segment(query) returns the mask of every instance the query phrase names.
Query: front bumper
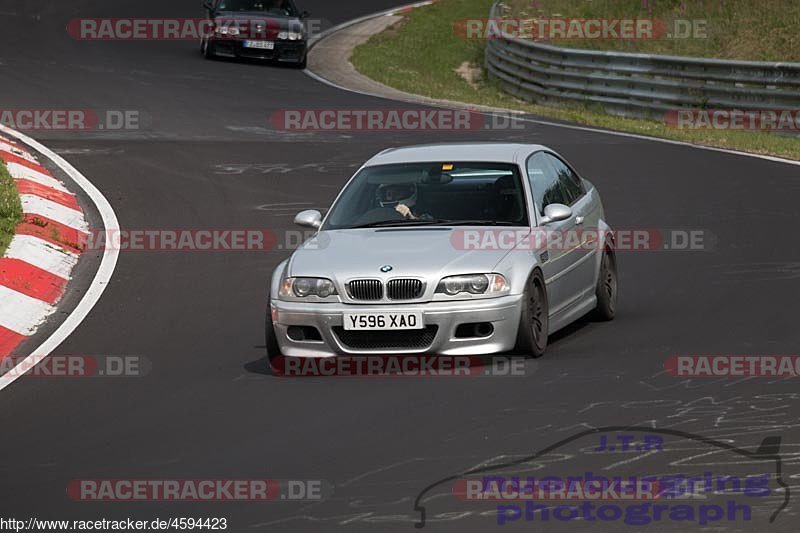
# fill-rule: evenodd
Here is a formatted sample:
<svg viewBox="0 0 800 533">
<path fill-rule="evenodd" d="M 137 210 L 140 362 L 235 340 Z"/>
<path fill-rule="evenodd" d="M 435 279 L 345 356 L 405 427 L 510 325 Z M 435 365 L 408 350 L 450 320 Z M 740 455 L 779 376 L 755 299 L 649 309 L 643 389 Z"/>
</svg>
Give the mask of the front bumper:
<svg viewBox="0 0 800 533">
<path fill-rule="evenodd" d="M 244 47 L 244 41 L 240 39 L 213 39 L 212 41 L 214 54 L 220 57 L 240 58 L 270 60 L 282 62 L 300 63 L 305 58 L 307 50 L 307 43 L 304 41 L 274 41 L 275 44 L 274 49 L 270 50 Z"/>
<path fill-rule="evenodd" d="M 270 303 L 274 329 L 281 352 L 284 356 L 301 357 L 328 357 L 347 354 L 402 354 L 481 355 L 505 352 L 514 348 L 520 319 L 522 295 L 510 295 L 503 297 L 479 300 L 393 305 L 364 305 L 290 302 L 274 300 Z M 342 342 L 343 313 L 422 311 L 426 327 L 435 327 L 435 334 L 430 342 L 426 338 L 425 346 L 412 348 L 394 349 L 377 348 L 367 349 L 357 349 Z M 490 322 L 494 331 L 487 337 L 456 338 L 456 329 L 460 324 Z M 290 326 L 313 326 L 320 332 L 321 341 L 297 341 L 290 338 L 287 331 Z"/>
</svg>

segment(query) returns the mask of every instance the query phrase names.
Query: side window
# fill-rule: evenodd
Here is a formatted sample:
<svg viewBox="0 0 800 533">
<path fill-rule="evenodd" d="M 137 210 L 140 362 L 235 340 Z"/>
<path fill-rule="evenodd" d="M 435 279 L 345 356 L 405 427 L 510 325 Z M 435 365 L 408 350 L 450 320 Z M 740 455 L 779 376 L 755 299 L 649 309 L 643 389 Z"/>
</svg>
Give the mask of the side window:
<svg viewBox="0 0 800 533">
<path fill-rule="evenodd" d="M 536 208 L 540 215 L 544 216 L 544 208 L 548 205 L 554 203 L 560 203 L 568 205 L 571 203 L 560 182 L 559 177 L 555 170 L 550 163 L 551 156 L 543 152 L 537 152 L 528 158 L 527 165 L 528 177 L 533 194 L 534 202 Z"/>
<path fill-rule="evenodd" d="M 580 178 L 560 159 L 554 156 L 548 154 L 547 158 L 553 168 L 558 176 L 558 179 L 568 199 L 564 205 L 571 205 L 581 197 L 585 192 Z"/>
</svg>

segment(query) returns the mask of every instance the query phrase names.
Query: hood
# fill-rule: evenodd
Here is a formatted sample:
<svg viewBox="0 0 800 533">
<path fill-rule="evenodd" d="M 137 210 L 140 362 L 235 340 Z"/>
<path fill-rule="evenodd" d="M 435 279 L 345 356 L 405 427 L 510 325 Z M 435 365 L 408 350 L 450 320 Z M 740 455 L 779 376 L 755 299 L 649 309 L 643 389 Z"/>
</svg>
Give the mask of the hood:
<svg viewBox="0 0 800 533">
<path fill-rule="evenodd" d="M 299 17 L 277 17 L 273 15 L 269 15 L 262 12 L 218 11 L 214 17 L 215 22 L 228 21 L 252 21 L 258 24 L 263 23 L 270 30 L 285 30 L 298 31 L 302 30 L 306 27 Z"/>
<path fill-rule="evenodd" d="M 510 250 L 465 250 L 456 244 L 458 239 L 455 229 L 434 227 L 418 227 L 414 228 L 377 228 L 322 231 L 295 251 L 288 264 L 289 276 L 329 277 L 339 285 L 349 279 L 359 277 L 383 279 L 402 277 L 421 277 L 433 282 L 447 275 L 492 272 L 500 261 Z M 381 272 L 381 267 L 390 265 L 393 269 L 386 273 Z"/>
</svg>

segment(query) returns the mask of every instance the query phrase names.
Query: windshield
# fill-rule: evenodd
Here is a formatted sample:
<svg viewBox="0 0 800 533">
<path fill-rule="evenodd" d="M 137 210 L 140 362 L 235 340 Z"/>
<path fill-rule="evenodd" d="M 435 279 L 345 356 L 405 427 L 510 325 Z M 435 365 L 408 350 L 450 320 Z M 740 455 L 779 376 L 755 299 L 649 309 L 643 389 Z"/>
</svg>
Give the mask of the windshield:
<svg viewBox="0 0 800 533">
<path fill-rule="evenodd" d="M 291 16 L 297 16 L 297 10 L 291 0 L 223 0 L 217 5 L 217 10 L 224 11 L 253 12 L 262 12 L 274 15 Z"/>
<path fill-rule="evenodd" d="M 457 224 L 528 226 L 528 220 L 522 185 L 516 165 L 501 163 L 454 163 L 441 162 L 437 163 L 412 163 L 388 165 L 365 168 L 351 181 L 331 210 L 323 229 L 327 230 L 398 225 Z"/>
</svg>

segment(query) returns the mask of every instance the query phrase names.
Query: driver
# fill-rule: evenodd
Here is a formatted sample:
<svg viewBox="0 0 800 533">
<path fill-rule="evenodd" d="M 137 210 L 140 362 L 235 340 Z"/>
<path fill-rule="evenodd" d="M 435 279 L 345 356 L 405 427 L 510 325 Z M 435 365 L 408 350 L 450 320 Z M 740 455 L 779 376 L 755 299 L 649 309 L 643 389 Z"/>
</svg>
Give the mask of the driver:
<svg viewBox="0 0 800 533">
<path fill-rule="evenodd" d="M 405 183 L 403 184 L 386 184 L 380 185 L 376 191 L 377 201 L 381 207 L 392 207 L 403 216 L 412 220 L 417 220 L 418 217 L 413 214 L 412 208 L 415 206 L 417 198 L 417 187 L 415 183 Z"/>
</svg>

